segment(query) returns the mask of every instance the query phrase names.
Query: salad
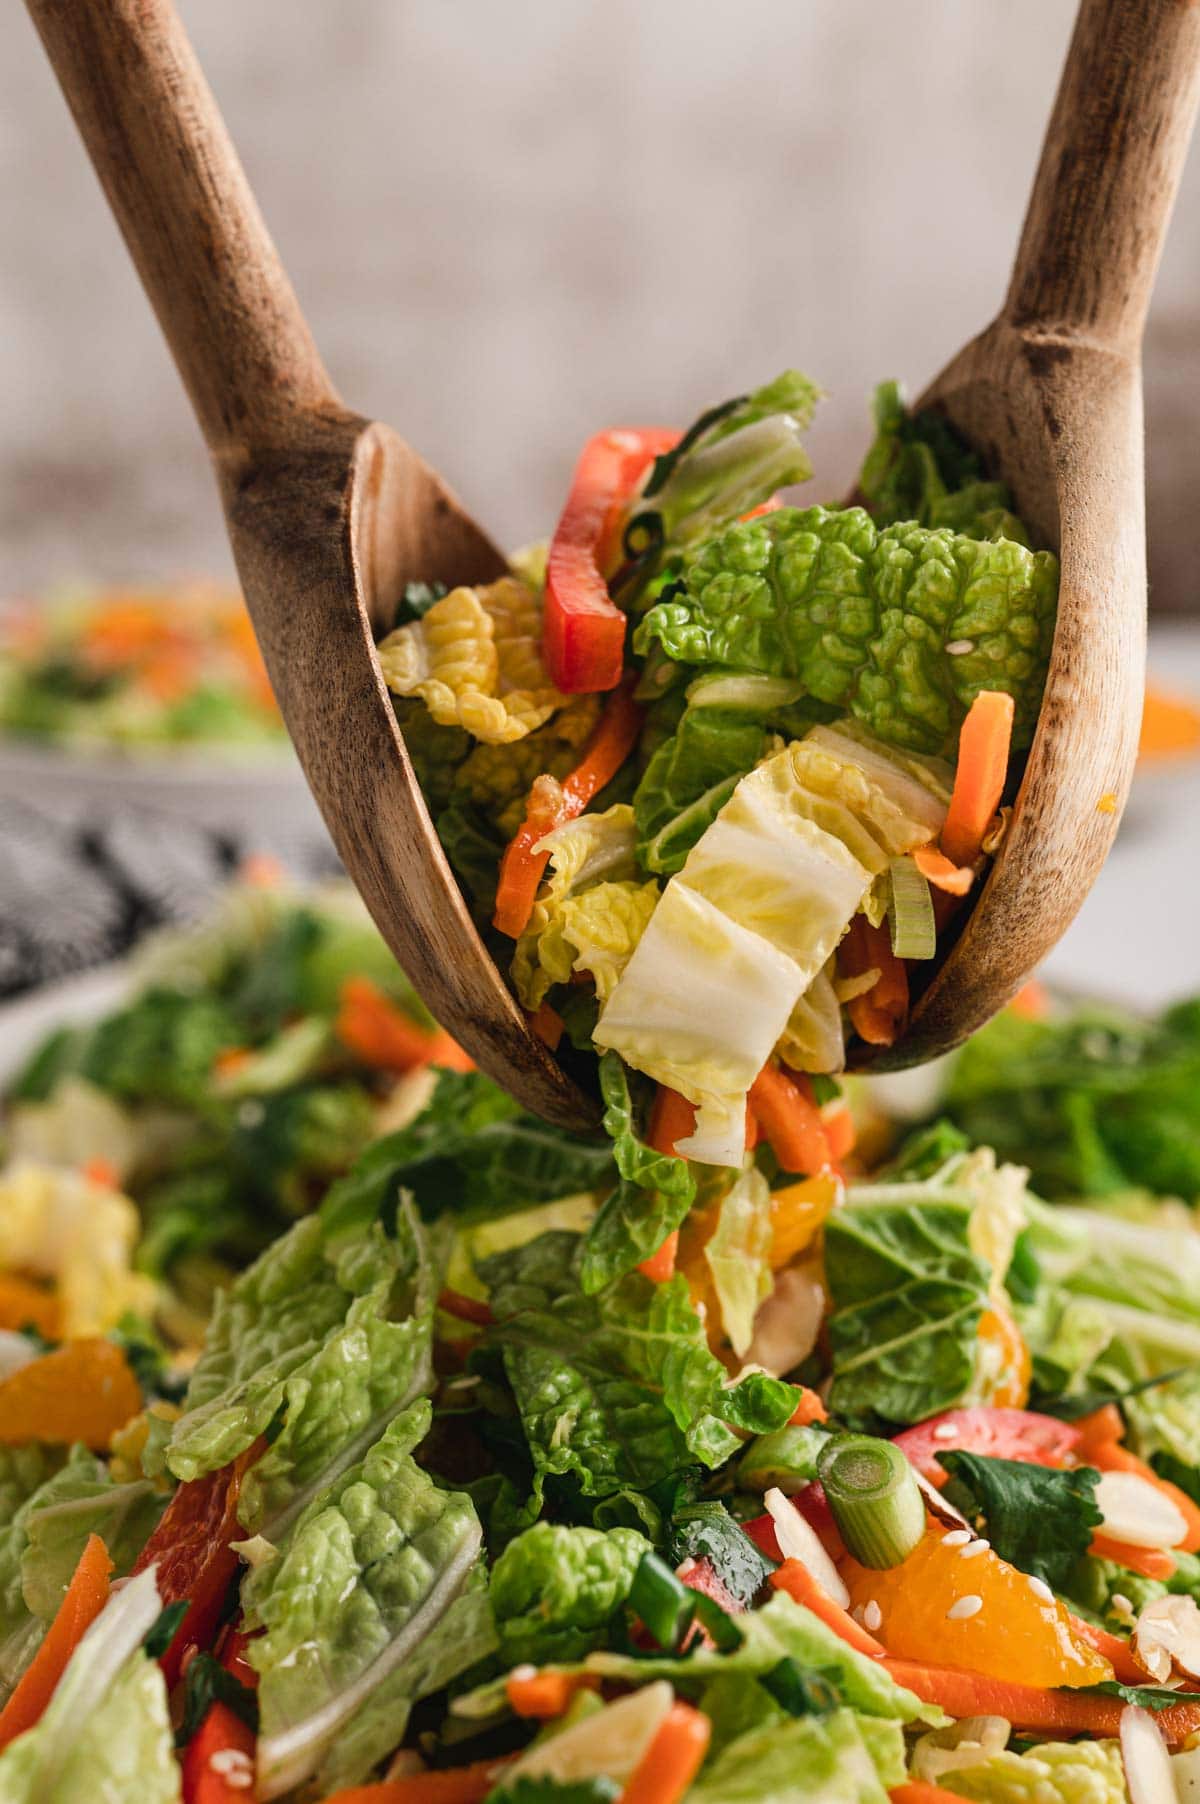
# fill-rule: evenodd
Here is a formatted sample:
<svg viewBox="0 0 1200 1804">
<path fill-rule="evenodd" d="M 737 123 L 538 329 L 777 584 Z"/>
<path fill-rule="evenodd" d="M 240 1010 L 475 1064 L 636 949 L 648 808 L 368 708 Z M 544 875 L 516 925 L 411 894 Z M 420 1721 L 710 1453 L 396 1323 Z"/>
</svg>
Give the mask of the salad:
<svg viewBox="0 0 1200 1804">
<path fill-rule="evenodd" d="M 211 748 L 282 744 L 286 736 L 241 596 L 209 584 L 194 583 L 163 590 L 98 590 L 7 606 L 0 613 L 0 732 L 55 745 L 133 749 L 200 745 Z"/>
<path fill-rule="evenodd" d="M 445 851 L 538 1033 L 572 1063 L 601 1057 L 608 1099 L 628 1081 L 653 1083 L 651 1145 L 712 1167 L 736 1170 L 761 1131 L 785 1170 L 807 1175 L 835 1156 L 821 1112 L 848 1054 L 891 1044 L 1006 829 L 1005 806 L 1036 725 L 1055 621 L 1059 566 L 1051 551 L 1033 549 L 1004 489 L 936 416 L 909 416 L 893 383 L 876 394 L 876 437 L 859 478 L 863 506 L 780 506 L 776 492 L 812 474 L 802 440 L 818 391 L 795 371 L 705 414 L 686 433 L 622 430 L 601 433 L 586 446 L 549 549 L 519 555 L 509 576 L 486 588 L 409 586 L 378 655 Z M 689 1204 L 680 1183 L 670 1206 L 614 1224 L 606 1277 L 631 1269 L 676 1230 Z"/>
<path fill-rule="evenodd" d="M 1144 1804 L 1192 1796 L 1200 1742 L 1200 1237 L 1184 1202 L 1105 1189 L 1051 1204 L 947 1118 L 918 1129 L 872 1172 L 853 1153 L 803 1179 L 781 1169 L 764 1141 L 736 1172 L 696 1167 L 651 1148 L 631 1108 L 609 1144 L 583 1142 L 533 1119 L 438 1039 L 394 987 L 385 1019 L 427 1039 L 392 1085 L 410 1087 L 401 1122 L 346 1155 L 340 1175 L 279 1192 L 292 1219 L 251 1259 L 229 1246 L 207 1329 L 182 1340 L 171 1282 L 158 1268 L 153 1192 L 74 1162 L 117 1147 L 78 1060 L 122 1015 L 75 1039 L 75 1074 L 48 1079 L 65 1039 L 55 1035 L 17 1082 L 9 1133 L 28 1131 L 29 1085 L 47 1087 L 61 1135 L 39 1149 L 44 1191 L 23 1208 L 48 1248 L 108 1224 L 76 1263 L 39 1256 L 11 1188 L 0 1213 L 0 1292 L 11 1324 L 0 1337 L 0 1798 L 7 1804 L 291 1798 L 373 1804 L 814 1802 Z M 254 893 L 237 897 L 213 930 L 157 946 L 126 1016 L 171 992 L 233 1007 L 255 980 L 298 1030 L 334 986 L 336 1023 L 381 949 L 343 906 Z M 672 1270 L 594 1280 L 595 1235 L 618 1194 L 661 1194 L 685 1175 L 696 1182 Z M 158 1092 L 194 1097 L 231 1067 L 194 1032 L 157 1043 Z M 121 1222 L 131 1250 L 123 1296 L 82 1312 Z M 278 1057 L 278 1032 L 247 1058 Z M 149 1120 L 125 1095 L 126 1125 Z"/>
</svg>

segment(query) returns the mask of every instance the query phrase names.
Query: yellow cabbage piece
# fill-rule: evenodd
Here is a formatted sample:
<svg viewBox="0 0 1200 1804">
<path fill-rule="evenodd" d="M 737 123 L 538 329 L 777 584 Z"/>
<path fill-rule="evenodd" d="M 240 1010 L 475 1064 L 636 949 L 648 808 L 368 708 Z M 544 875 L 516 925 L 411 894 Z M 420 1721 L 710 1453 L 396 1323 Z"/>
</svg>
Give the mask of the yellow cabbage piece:
<svg viewBox="0 0 1200 1804">
<path fill-rule="evenodd" d="M 599 1018 L 595 1044 L 616 1050 L 627 1063 L 679 1091 L 698 1107 L 696 1132 L 678 1148 L 705 1163 L 739 1165 L 744 1147 L 745 1094 L 777 1045 L 788 1062 L 812 1070 L 836 1070 L 843 1063 L 840 1019 L 828 965 L 846 928 L 891 858 L 928 842 L 939 830 L 947 805 L 937 774 L 910 759 L 895 762 L 865 736 L 820 727 L 766 758 L 744 778 L 673 877 Z"/>
<path fill-rule="evenodd" d="M 514 955 L 511 975 L 524 1006 L 535 1009 L 553 984 L 568 982 L 575 972 L 590 972 L 602 1002 L 610 994 L 652 915 L 660 893 L 656 881 L 636 882 L 636 831 L 632 807 L 621 803 L 599 814 L 586 814 L 547 834 L 537 848 L 549 852 L 548 874 Z"/>
<path fill-rule="evenodd" d="M 420 696 L 439 725 L 462 727 L 479 740 L 495 745 L 508 744 L 526 737 L 565 704 L 566 698 L 551 684 L 541 657 L 541 600 L 523 581 L 507 576 L 484 588 L 458 587 L 430 607 L 423 618 L 395 630 L 378 645 L 380 661 L 387 686 L 399 696 Z"/>
<path fill-rule="evenodd" d="M 151 1313 L 158 1292 L 153 1280 L 132 1271 L 132 1258 L 141 1227 L 137 1211 L 131 1199 L 76 1172 L 21 1160 L 0 1173 L 0 1268 L 54 1281 L 59 1304 L 61 1332 L 64 1338 L 101 1334 L 116 1323 L 126 1310 Z"/>
<path fill-rule="evenodd" d="M 547 723 L 524 739 L 506 744 L 477 743 L 459 767 L 454 780 L 454 793 L 486 809 L 506 840 L 514 835 L 522 823 L 530 789 L 538 776 L 549 775 L 561 781 L 574 769 L 599 716 L 602 699 L 592 694 L 572 697 Z"/>
</svg>

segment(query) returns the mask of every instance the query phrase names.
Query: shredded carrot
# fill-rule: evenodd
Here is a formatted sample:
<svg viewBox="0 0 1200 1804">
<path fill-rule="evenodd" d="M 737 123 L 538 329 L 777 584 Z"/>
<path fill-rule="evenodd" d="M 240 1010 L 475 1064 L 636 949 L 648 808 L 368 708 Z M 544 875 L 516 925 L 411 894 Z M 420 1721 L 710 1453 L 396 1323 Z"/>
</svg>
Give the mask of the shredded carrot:
<svg viewBox="0 0 1200 1804">
<path fill-rule="evenodd" d="M 688 1138 L 695 1131 L 696 1107 L 672 1088 L 659 1084 L 656 1089 L 648 1124 L 647 1143 L 654 1151 L 674 1157 L 678 1141 Z"/>
<path fill-rule="evenodd" d="M 30 1441 L 65 1444 L 80 1440 L 95 1451 L 106 1451 L 112 1436 L 142 1409 L 142 1391 L 122 1351 L 112 1342 L 99 1336 L 72 1340 L 14 1370 L 0 1382 L 0 1444 L 17 1445 Z"/>
<path fill-rule="evenodd" d="M 246 1046 L 232 1046 L 218 1052 L 213 1062 L 213 1075 L 218 1078 L 231 1077 L 246 1066 L 253 1057 L 252 1051 Z"/>
<path fill-rule="evenodd" d="M 823 1422 L 828 1419 L 828 1412 L 818 1393 L 809 1387 L 802 1385 L 794 1385 L 798 1395 L 797 1405 L 787 1425 L 801 1427 Z"/>
<path fill-rule="evenodd" d="M 974 880 L 974 871 L 968 866 L 960 866 L 955 864 L 932 844 L 915 850 L 912 855 L 917 867 L 933 887 L 954 897 L 962 897 L 968 893 Z"/>
<path fill-rule="evenodd" d="M 285 868 L 279 859 L 267 853 L 252 853 L 244 859 L 237 873 L 240 882 L 249 887 L 264 890 L 273 890 L 282 887 L 286 877 Z"/>
<path fill-rule="evenodd" d="M 1075 1453 L 1081 1464 L 1096 1464 L 1092 1451 L 1097 1447 L 1119 1442 L 1123 1439 L 1125 1427 L 1123 1418 L 1115 1403 L 1110 1402 L 1090 1413 L 1078 1418 L 1074 1425 L 1076 1434 Z"/>
<path fill-rule="evenodd" d="M 1035 979 L 1029 979 L 1015 994 L 1007 1005 L 1009 1012 L 1021 1018 L 1036 1021 L 1046 1019 L 1050 1010 L 1049 998 L 1044 986 Z"/>
<path fill-rule="evenodd" d="M 470 1297 L 449 1287 L 444 1287 L 438 1297 L 438 1307 L 446 1313 L 465 1321 L 483 1326 L 491 1325 L 495 1319 L 487 1301 Z"/>
<path fill-rule="evenodd" d="M 663 1241 L 653 1254 L 639 1263 L 638 1270 L 655 1284 L 669 1281 L 675 1272 L 680 1230 L 674 1229 Z"/>
<path fill-rule="evenodd" d="M 1177 1562 L 1168 1550 L 1135 1546 L 1101 1533 L 1095 1533 L 1088 1549 L 1094 1556 L 1112 1561 L 1146 1578 L 1165 1582 L 1173 1576 Z"/>
<path fill-rule="evenodd" d="M 435 1064 L 461 1070 L 473 1069 L 473 1061 L 440 1027 L 430 1031 L 415 1022 L 366 976 L 351 976 L 341 986 L 334 1032 L 343 1045 L 370 1067 L 402 1074 L 425 1065 Z"/>
<path fill-rule="evenodd" d="M 633 699 L 634 677 L 631 672 L 610 694 L 597 724 L 586 744 L 579 763 L 559 787 L 540 777 L 533 784 L 524 821 L 504 853 L 500 869 L 493 924 L 509 937 L 518 938 L 526 928 L 549 855 L 534 849 L 550 830 L 579 816 L 620 769 L 636 744 L 644 712 Z"/>
<path fill-rule="evenodd" d="M 958 1718 L 980 1715 L 999 1715 L 1007 1718 L 1018 1731 L 1028 1731 L 1053 1737 L 1086 1733 L 1104 1737 L 1117 1734 L 1125 1700 L 1088 1689 L 1034 1687 L 954 1668 L 934 1666 L 885 1656 L 882 1664 L 897 1683 Z M 1177 1744 L 1200 1726 L 1200 1705 L 1180 1704 L 1155 1713 L 1155 1720 L 1170 1744 Z"/>
<path fill-rule="evenodd" d="M 808 1609 L 850 1646 L 859 1652 L 874 1657 L 884 1655 L 884 1646 L 851 1616 L 820 1584 L 807 1566 L 797 1558 L 787 1558 L 770 1577 L 770 1584 L 775 1589 L 784 1591 L 795 1601 Z"/>
<path fill-rule="evenodd" d="M 836 1163 L 846 1158 L 856 1148 L 857 1132 L 851 1109 L 843 1100 L 821 1108 L 821 1116 L 832 1160 Z"/>
<path fill-rule="evenodd" d="M 1163 691 L 1152 685 L 1148 685 L 1145 695 L 1138 750 L 1138 764 L 1200 753 L 1200 710 L 1193 701 Z"/>
<path fill-rule="evenodd" d="M 544 1043 L 551 1052 L 556 1051 L 565 1029 L 565 1024 L 561 1015 L 544 999 L 536 1009 L 528 1015 L 530 1029 L 534 1035 Z"/>
<path fill-rule="evenodd" d="M 940 1787 L 929 1782 L 913 1780 L 889 1789 L 888 1796 L 892 1804 L 962 1804 L 961 1794 L 951 1793 Z"/>
<path fill-rule="evenodd" d="M 789 1073 L 781 1066 L 769 1064 L 763 1068 L 749 1092 L 751 1107 L 783 1171 L 807 1176 L 818 1172 L 831 1164 L 832 1156 L 828 1136 L 808 1078 Z"/>
<path fill-rule="evenodd" d="M 838 948 L 837 958 L 839 970 L 846 977 L 860 977 L 873 970 L 878 972 L 873 988 L 849 1001 L 848 1008 L 852 1024 L 861 1038 L 870 1044 L 885 1046 L 893 1044 L 907 1019 L 909 998 L 907 973 L 904 963 L 892 952 L 890 931 L 885 922 L 876 928 L 861 914 L 854 917 Z"/>
<path fill-rule="evenodd" d="M 84 1634 L 108 1601 L 113 1562 L 102 1539 L 97 1534 L 90 1534 L 65 1595 L 33 1659 L 0 1713 L 0 1751 L 40 1719 L 74 1650 Z"/>
<path fill-rule="evenodd" d="M 505 1684 L 506 1695 L 511 1708 L 520 1717 L 547 1720 L 563 1715 L 577 1692 L 584 1689 L 595 1690 L 599 1689 L 599 1681 L 594 1675 L 568 1674 L 546 1670 L 536 1672 L 531 1676 L 521 1676 L 519 1669 L 509 1674 Z"/>
<path fill-rule="evenodd" d="M 354 1787 L 337 1792 L 326 1799 L 326 1804 L 480 1804 L 496 1786 L 503 1769 L 513 1756 L 476 1762 L 466 1767 L 424 1772 Z"/>
<path fill-rule="evenodd" d="M 1071 1629 L 1077 1638 L 1084 1641 L 1112 1665 L 1117 1682 L 1135 1685 L 1146 1684 L 1146 1674 L 1133 1657 L 1129 1639 L 1113 1634 L 1101 1627 L 1071 1613 Z"/>
<path fill-rule="evenodd" d="M 984 691 L 977 693 L 960 731 L 956 769 L 951 799 L 940 837 L 941 850 L 955 866 L 972 866 L 981 853 L 985 837 L 1001 803 L 1008 768 L 1014 715 L 1014 698 L 1003 691 Z"/>
<path fill-rule="evenodd" d="M 688 1790 L 703 1761 L 711 1735 L 711 1722 L 703 1712 L 677 1700 L 671 1707 L 621 1794 L 620 1804 L 678 1804 Z"/>
</svg>

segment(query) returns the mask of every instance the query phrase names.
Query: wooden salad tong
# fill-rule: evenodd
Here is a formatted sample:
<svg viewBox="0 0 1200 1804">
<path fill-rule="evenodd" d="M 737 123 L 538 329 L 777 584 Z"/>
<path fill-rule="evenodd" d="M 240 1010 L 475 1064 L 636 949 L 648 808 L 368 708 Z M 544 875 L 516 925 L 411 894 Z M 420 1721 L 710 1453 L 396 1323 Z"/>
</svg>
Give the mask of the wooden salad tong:
<svg viewBox="0 0 1200 1804">
<path fill-rule="evenodd" d="M 429 819 L 373 649 L 407 581 L 484 582 L 504 570 L 504 558 L 432 469 L 390 428 L 346 410 L 328 378 L 171 0 L 26 0 L 183 378 L 213 459 L 239 576 L 285 722 L 339 853 L 388 943 L 434 1014 L 489 1074 L 547 1121 L 589 1131 L 599 1113 L 535 1037 L 477 933 Z M 1116 831 L 1135 755 L 1143 682 L 1145 581 L 1140 342 L 1151 288 L 1200 93 L 1200 7 L 1180 0 L 1083 0 L 1041 160 L 1008 295 L 998 319 L 948 366 L 920 402 L 943 410 L 1009 484 L 1037 542 L 1059 550 L 1063 564 L 1058 626 L 1042 715 L 1005 842 L 960 937 L 914 1009 L 908 1033 L 886 1055 L 889 1066 L 916 1063 L 954 1046 L 1002 1006 L 1058 938 L 1088 892 Z"/>
</svg>

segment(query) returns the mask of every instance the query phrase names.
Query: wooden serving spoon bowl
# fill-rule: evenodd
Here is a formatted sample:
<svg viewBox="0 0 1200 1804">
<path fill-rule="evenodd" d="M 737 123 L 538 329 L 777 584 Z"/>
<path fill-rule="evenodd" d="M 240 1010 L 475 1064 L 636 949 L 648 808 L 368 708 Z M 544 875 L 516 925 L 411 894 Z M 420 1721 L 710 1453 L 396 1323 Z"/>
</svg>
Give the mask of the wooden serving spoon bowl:
<svg viewBox="0 0 1200 1804">
<path fill-rule="evenodd" d="M 339 853 L 385 938 L 432 1011 L 490 1075 L 546 1120 L 587 1132 L 599 1113 L 534 1036 L 476 931 L 432 827 L 373 648 L 408 580 L 474 582 L 500 574 L 505 560 L 436 474 L 390 428 L 347 411 L 332 388 L 171 0 L 26 0 L 181 373 L 214 462 L 239 576 L 284 719 Z M 1008 482 L 1038 542 L 1060 549 L 1064 576 L 1046 701 L 1006 841 L 963 932 L 914 1009 L 910 1029 L 885 1060 L 891 1066 L 920 1062 L 954 1046 L 1001 1007 L 1054 943 L 1085 897 L 1113 838 L 1132 774 L 1143 683 L 1145 581 L 1139 342 L 1149 295 L 1195 112 L 1200 68 L 1200 10 L 1179 0 L 1083 0 L 1003 314 L 933 384 L 920 404 L 940 408 Z"/>
</svg>

